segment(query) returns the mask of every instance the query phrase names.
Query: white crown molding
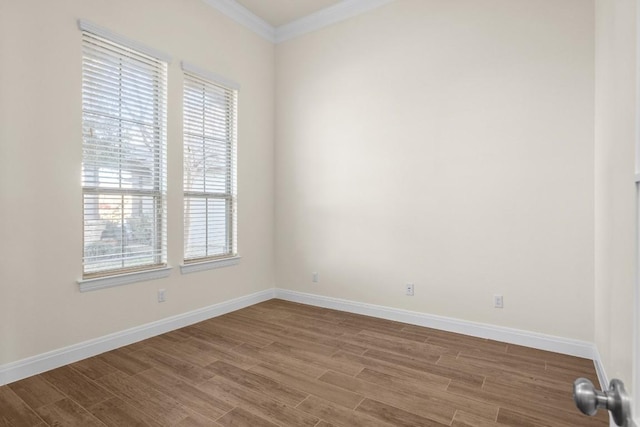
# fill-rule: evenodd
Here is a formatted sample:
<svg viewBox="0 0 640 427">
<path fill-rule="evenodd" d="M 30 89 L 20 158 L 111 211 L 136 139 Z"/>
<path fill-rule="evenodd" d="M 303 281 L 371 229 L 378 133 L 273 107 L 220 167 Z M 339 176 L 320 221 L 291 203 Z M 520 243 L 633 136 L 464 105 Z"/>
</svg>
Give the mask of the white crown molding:
<svg viewBox="0 0 640 427">
<path fill-rule="evenodd" d="M 101 337 L 38 355 L 0 366 L 0 386 L 50 370 L 124 346 L 221 315 L 247 307 L 274 298 L 275 293 L 274 288 L 226 301 L 203 308 L 195 310 Z"/>
<path fill-rule="evenodd" d="M 280 43 L 302 35 L 328 26 L 366 12 L 396 0 L 346 0 L 302 18 L 276 28 L 234 0 L 202 0 L 206 3 L 240 24 L 248 28 L 272 43 Z"/>
<path fill-rule="evenodd" d="M 312 14 L 276 28 L 275 37 L 275 42 L 280 43 L 317 30 L 358 15 L 392 2 L 393 0 L 343 0 L 342 2 L 321 10 Z"/>
<path fill-rule="evenodd" d="M 421 326 L 519 345 L 593 360 L 597 356 L 595 344 L 588 342 L 522 330 L 434 315 L 341 299 L 280 289 L 275 289 L 276 298 L 299 303 L 391 320 Z M 600 374 L 605 373 L 600 365 Z"/>
<path fill-rule="evenodd" d="M 275 36 L 276 32 L 273 26 L 268 23 L 234 0 L 202 0 L 206 3 L 240 24 L 245 26 L 270 42 L 275 43 Z"/>
</svg>

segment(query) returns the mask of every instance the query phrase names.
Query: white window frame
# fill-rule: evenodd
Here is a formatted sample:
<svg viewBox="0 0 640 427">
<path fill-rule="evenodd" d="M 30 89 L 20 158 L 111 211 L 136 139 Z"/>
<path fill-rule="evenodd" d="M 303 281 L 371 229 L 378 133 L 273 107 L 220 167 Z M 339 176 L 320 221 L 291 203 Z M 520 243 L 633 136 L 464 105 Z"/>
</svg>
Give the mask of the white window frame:
<svg viewBox="0 0 640 427">
<path fill-rule="evenodd" d="M 90 265 L 96 258 L 87 255 L 86 248 L 89 230 L 87 226 L 87 207 L 83 201 L 83 217 L 85 224 L 83 235 L 83 258 L 82 279 L 78 280 L 81 292 L 153 279 L 167 277 L 171 269 L 167 264 L 166 219 L 166 169 L 167 73 L 170 57 L 165 54 L 86 21 L 79 20 L 78 25 L 83 37 L 83 147 L 90 147 L 93 130 L 86 121 L 89 115 L 84 99 L 92 91 L 101 90 L 99 85 L 112 83 L 107 74 L 88 68 L 92 58 L 101 55 L 114 59 L 127 57 L 134 62 L 142 58 L 149 63 L 157 85 L 150 97 L 152 107 L 144 112 L 153 117 L 153 129 L 153 154 L 152 189 L 144 188 L 125 188 L 121 183 L 108 188 L 101 184 L 99 177 L 90 182 L 83 177 L 83 200 L 88 196 L 105 197 L 144 197 L 152 199 L 153 212 L 150 262 L 145 262 L 138 266 L 125 265 L 124 248 L 120 256 L 122 260 L 122 267 L 113 267 L 92 269 Z M 99 165 L 99 160 L 92 161 L 83 155 L 83 170 L 86 162 L 95 170 Z M 115 123 L 125 123 L 121 116 L 108 118 Z M 141 106 L 143 102 L 136 96 L 132 98 L 136 106 Z M 94 106 L 101 94 L 92 93 Z M 95 43 L 101 43 L 102 49 L 97 52 Z M 129 84 L 135 84 L 135 75 L 128 80 Z M 120 215 L 124 217 L 124 203 Z M 105 94 L 105 111 L 108 97 Z"/>
<path fill-rule="evenodd" d="M 235 265 L 239 263 L 241 258 L 238 254 L 237 245 L 237 105 L 239 85 L 232 81 L 188 63 L 182 62 L 184 80 L 183 93 L 183 125 L 184 163 L 183 167 L 184 239 L 184 255 L 181 270 L 183 274 Z M 224 167 L 227 175 L 224 192 L 214 192 L 205 188 L 196 190 L 187 180 L 187 172 L 189 157 L 187 150 L 193 147 L 194 141 L 202 139 L 202 145 L 197 141 L 197 147 L 205 150 L 212 147 L 213 139 L 205 135 L 204 127 L 220 125 L 215 118 L 204 119 L 202 132 L 195 131 L 193 126 L 189 126 L 190 116 L 200 109 L 206 114 L 215 115 L 213 111 L 207 110 L 206 104 L 195 104 L 194 87 L 208 94 L 223 94 L 228 103 L 225 107 L 225 115 L 230 123 L 223 126 L 228 130 L 223 143 L 229 151 Z M 225 216 L 226 241 L 224 246 L 228 249 L 222 253 L 209 255 L 209 243 L 206 237 L 212 222 L 207 215 L 204 223 L 205 247 L 205 255 L 189 256 L 190 251 L 194 250 L 190 247 L 190 225 L 189 199 L 226 200 L 230 210 Z M 206 179 L 206 172 L 203 167 L 203 179 Z"/>
</svg>

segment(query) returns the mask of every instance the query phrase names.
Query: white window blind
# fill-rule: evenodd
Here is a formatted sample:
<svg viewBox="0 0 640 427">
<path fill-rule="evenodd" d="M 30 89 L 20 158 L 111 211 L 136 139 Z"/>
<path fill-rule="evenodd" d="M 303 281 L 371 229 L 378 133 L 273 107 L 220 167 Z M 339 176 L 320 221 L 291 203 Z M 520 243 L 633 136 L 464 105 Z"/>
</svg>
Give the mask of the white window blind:
<svg viewBox="0 0 640 427">
<path fill-rule="evenodd" d="M 83 278 L 90 278 L 160 267 L 166 265 L 166 108 L 167 63 L 140 51 L 112 41 L 82 27 L 83 31 L 83 68 L 82 93 L 83 150 L 82 178 L 84 219 L 84 241 Z"/>
<path fill-rule="evenodd" d="M 185 263 L 189 263 L 233 257 L 237 255 L 236 240 L 236 137 L 237 91 L 194 73 L 189 72 L 185 68 L 184 91 L 184 221 Z"/>
</svg>

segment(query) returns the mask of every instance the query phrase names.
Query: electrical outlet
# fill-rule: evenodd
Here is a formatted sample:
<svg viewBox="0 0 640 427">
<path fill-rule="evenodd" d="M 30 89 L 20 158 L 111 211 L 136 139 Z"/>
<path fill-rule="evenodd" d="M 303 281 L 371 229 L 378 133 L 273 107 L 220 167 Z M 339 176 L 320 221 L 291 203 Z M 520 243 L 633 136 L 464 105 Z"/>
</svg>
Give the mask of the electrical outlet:
<svg viewBox="0 0 640 427">
<path fill-rule="evenodd" d="M 503 296 L 498 294 L 497 294 L 495 295 L 494 296 L 494 308 L 502 308 L 504 307 Z"/>
<path fill-rule="evenodd" d="M 312 282 L 314 283 L 318 283 L 319 281 L 319 276 L 317 272 L 313 272 L 312 275 Z"/>
<path fill-rule="evenodd" d="M 414 296 L 414 284 L 412 283 L 407 283 L 405 286 L 405 291 L 407 296 Z"/>
<path fill-rule="evenodd" d="M 162 289 L 158 290 L 158 296 L 157 294 L 158 300 L 158 302 L 161 303 L 166 301 L 166 291 L 165 289 Z"/>
</svg>

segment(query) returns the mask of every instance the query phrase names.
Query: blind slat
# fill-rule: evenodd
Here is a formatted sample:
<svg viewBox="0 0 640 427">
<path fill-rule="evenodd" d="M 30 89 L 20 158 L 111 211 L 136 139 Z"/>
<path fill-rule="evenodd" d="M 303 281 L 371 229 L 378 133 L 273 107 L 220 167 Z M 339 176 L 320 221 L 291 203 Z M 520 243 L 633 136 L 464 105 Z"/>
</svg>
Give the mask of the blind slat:
<svg viewBox="0 0 640 427">
<path fill-rule="evenodd" d="M 82 176 L 84 207 L 84 278 L 95 277 L 166 265 L 166 106 L 167 64 L 161 60 L 91 33 L 87 28 L 83 30 L 83 82 L 82 87 L 83 153 Z"/>
<path fill-rule="evenodd" d="M 237 255 L 236 225 L 236 125 L 237 91 L 186 72 L 184 81 L 183 113 L 184 171 L 184 222 L 185 262 L 193 262 Z"/>
</svg>

